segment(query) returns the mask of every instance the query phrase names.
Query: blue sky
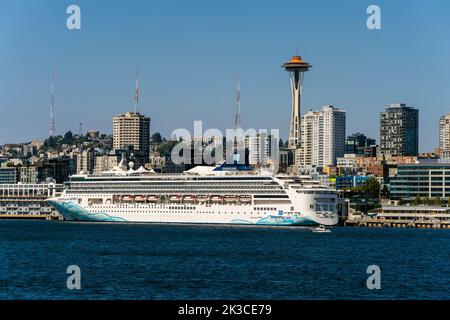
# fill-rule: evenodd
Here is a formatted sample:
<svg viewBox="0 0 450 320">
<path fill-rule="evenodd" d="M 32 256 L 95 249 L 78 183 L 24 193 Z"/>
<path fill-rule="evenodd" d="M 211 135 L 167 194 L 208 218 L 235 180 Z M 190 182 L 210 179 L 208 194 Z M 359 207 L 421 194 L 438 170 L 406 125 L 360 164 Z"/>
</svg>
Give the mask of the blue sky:
<svg viewBox="0 0 450 320">
<path fill-rule="evenodd" d="M 110 1 L 0 0 L 0 110 L 1 114 L 0 143 L 28 141 L 48 137 L 50 101 L 49 90 L 52 70 L 56 72 L 56 130 L 60 135 L 69 130 L 76 132 L 81 121 L 85 130 L 94 129 L 109 133 L 112 129 L 112 115 L 132 110 L 135 66 L 140 66 L 140 111 L 152 118 L 151 129 L 167 136 L 176 128 L 192 128 L 194 120 L 203 120 L 205 128 L 232 128 L 234 119 L 236 76 L 241 75 L 241 119 L 244 128 L 279 128 L 283 138 L 287 137 L 290 112 L 290 96 L 288 76 L 281 68 L 282 63 L 294 54 L 297 47 L 300 54 L 314 66 L 305 78 L 301 112 L 329 104 L 347 110 L 347 134 L 360 131 L 378 140 L 378 114 L 390 103 L 403 102 L 420 109 L 420 151 L 431 151 L 438 143 L 438 120 L 441 115 L 450 111 L 450 2 L 446 0 L 424 1 L 407 0 L 385 1 L 316 1 L 254 0 L 204 1 Z M 366 9 L 371 4 L 380 5 L 382 15 L 382 30 L 369 31 L 366 27 Z M 82 15 L 82 30 L 66 29 L 66 8 L 71 4 L 80 5 Z"/>
</svg>

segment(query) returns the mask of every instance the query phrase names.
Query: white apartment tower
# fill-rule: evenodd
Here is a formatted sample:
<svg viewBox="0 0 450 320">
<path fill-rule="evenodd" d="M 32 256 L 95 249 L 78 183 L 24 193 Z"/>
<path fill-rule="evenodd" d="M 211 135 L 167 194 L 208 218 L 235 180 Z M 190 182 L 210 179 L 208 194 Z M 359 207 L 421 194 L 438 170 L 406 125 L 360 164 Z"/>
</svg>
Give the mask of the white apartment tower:
<svg viewBox="0 0 450 320">
<path fill-rule="evenodd" d="M 332 106 L 325 106 L 319 111 L 310 111 L 306 114 L 302 116 L 301 127 L 301 147 L 296 154 L 295 164 L 301 167 L 314 166 L 335 166 L 337 157 L 342 157 L 345 153 L 346 123 L 346 112 Z"/>
<path fill-rule="evenodd" d="M 442 116 L 441 116 L 440 120 L 439 133 L 439 137 L 440 157 L 443 159 L 449 159 L 450 157 L 450 113 L 447 114 Z"/>
<path fill-rule="evenodd" d="M 266 165 L 269 163 L 270 155 L 270 149 L 271 145 L 270 138 L 266 133 L 258 133 L 252 136 L 246 136 L 244 140 L 245 147 L 249 152 L 249 165 Z"/>
</svg>

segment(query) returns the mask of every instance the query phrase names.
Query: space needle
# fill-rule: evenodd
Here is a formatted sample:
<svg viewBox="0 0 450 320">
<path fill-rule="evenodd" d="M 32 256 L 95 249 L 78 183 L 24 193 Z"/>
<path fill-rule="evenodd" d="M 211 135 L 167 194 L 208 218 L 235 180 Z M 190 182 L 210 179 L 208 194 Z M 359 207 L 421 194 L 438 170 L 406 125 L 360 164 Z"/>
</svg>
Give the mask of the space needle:
<svg viewBox="0 0 450 320">
<path fill-rule="evenodd" d="M 282 67 L 288 72 L 290 73 L 290 78 L 292 94 L 292 110 L 290 128 L 288 145 L 290 149 L 297 149 L 300 145 L 300 127 L 301 123 L 300 103 L 304 73 L 308 71 L 312 67 L 309 63 L 305 61 L 299 56 L 295 54 L 289 62 L 284 63 Z"/>
</svg>

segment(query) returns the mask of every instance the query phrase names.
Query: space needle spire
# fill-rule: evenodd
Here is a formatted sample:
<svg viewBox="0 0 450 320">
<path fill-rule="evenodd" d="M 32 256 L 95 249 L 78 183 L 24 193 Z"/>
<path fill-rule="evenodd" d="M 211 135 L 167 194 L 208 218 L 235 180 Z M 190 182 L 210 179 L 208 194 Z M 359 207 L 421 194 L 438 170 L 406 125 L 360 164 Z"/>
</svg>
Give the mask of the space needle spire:
<svg viewBox="0 0 450 320">
<path fill-rule="evenodd" d="M 135 84 L 134 101 L 134 112 L 136 113 L 138 112 L 139 98 L 139 84 L 138 73 L 138 69 L 136 66 L 135 80 Z"/>
<path fill-rule="evenodd" d="M 304 74 L 306 72 L 312 67 L 309 63 L 303 60 L 299 55 L 295 55 L 292 59 L 284 64 L 283 67 L 290 75 L 291 88 L 292 98 L 292 108 L 290 128 L 289 135 L 289 140 L 288 145 L 290 149 L 296 149 L 300 147 L 301 143 L 300 128 L 301 130 L 301 115 L 300 104 L 302 89 Z"/>
</svg>

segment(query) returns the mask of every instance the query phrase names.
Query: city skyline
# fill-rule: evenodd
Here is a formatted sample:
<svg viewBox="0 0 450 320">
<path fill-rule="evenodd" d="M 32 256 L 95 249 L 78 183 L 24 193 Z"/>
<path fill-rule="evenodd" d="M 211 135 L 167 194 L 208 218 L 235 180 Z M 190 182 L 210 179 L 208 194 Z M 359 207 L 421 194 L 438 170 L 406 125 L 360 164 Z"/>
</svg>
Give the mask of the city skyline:
<svg viewBox="0 0 450 320">
<path fill-rule="evenodd" d="M 81 121 L 86 131 L 91 129 L 112 134 L 111 116 L 133 110 L 135 66 L 139 65 L 140 112 L 152 118 L 152 133 L 159 131 L 166 138 L 176 128 L 191 128 L 194 120 L 203 120 L 206 128 L 232 128 L 234 124 L 236 74 L 240 74 L 242 91 L 241 112 L 243 128 L 279 128 L 284 141 L 288 137 L 291 102 L 288 77 L 279 66 L 297 52 L 314 65 L 304 86 L 301 115 L 325 105 L 334 105 L 347 111 L 347 133 L 360 132 L 379 140 L 379 114 L 391 103 L 405 103 L 421 111 L 419 151 L 431 151 L 439 145 L 439 118 L 450 111 L 450 93 L 444 91 L 449 80 L 450 63 L 444 58 L 450 53 L 450 46 L 444 37 L 446 28 L 450 24 L 443 11 L 404 1 L 393 3 L 379 1 L 383 16 L 383 30 L 370 31 L 365 26 L 367 4 L 361 1 L 339 4 L 324 2 L 331 12 L 325 13 L 319 4 L 292 2 L 292 8 L 306 8 L 296 13 L 302 18 L 294 21 L 286 17 L 282 7 L 272 3 L 259 5 L 231 3 L 223 4 L 200 3 L 185 5 L 136 3 L 134 7 L 117 4 L 112 5 L 106 17 L 101 9 L 102 3 L 79 2 L 83 15 L 83 28 L 77 32 L 65 29 L 65 2 L 47 7 L 18 1 L 5 3 L 8 16 L 0 22 L 5 38 L 0 56 L 0 65 L 4 71 L 0 77 L 0 110 L 8 113 L 9 121 L 0 128 L 0 143 L 16 143 L 47 138 L 49 129 L 50 79 L 53 69 L 56 74 L 55 97 L 57 135 L 69 131 L 76 132 Z M 125 7 L 132 13 L 133 21 L 120 13 Z M 181 85 L 173 95 L 173 81 L 177 76 Z M 236 11 L 233 21 L 221 14 Z M 36 36 L 32 38 L 26 34 L 32 25 Z M 316 22 L 307 13 L 324 19 Z M 299 30 L 297 35 L 289 34 L 292 29 Z M 267 20 L 272 21 L 270 28 L 263 23 Z M 156 28 L 165 31 L 157 35 Z M 429 50 L 438 46 L 441 50 Z"/>
</svg>

